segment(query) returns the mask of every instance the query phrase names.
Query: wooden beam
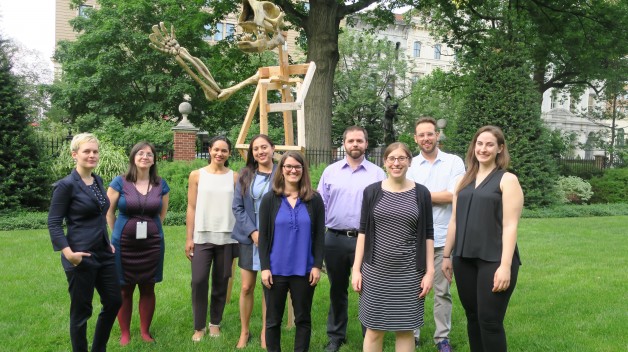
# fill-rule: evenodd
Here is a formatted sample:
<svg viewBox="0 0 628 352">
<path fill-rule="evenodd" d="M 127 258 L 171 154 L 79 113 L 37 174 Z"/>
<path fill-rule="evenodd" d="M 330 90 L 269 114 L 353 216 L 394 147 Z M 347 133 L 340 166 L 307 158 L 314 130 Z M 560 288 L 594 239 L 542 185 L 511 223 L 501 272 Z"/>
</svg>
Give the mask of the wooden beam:
<svg viewBox="0 0 628 352">
<path fill-rule="evenodd" d="M 264 79 L 259 81 L 260 89 L 259 109 L 260 125 L 260 133 L 263 134 L 268 135 L 268 114 L 267 91 L 267 87 L 268 83 L 266 79 Z"/>
<path fill-rule="evenodd" d="M 305 149 L 305 121 L 304 106 L 302 105 L 297 111 L 297 141 L 298 145 Z M 297 83 L 297 92 L 301 91 L 301 83 Z"/>
<path fill-rule="evenodd" d="M 298 102 L 289 102 L 287 103 L 279 103 L 267 104 L 268 108 L 268 112 L 275 112 L 292 111 L 301 109 L 301 108 L 303 104 Z"/>
<path fill-rule="evenodd" d="M 243 123 L 236 142 L 236 149 L 238 144 L 244 143 L 254 117 L 256 111 L 259 104 L 260 90 L 260 85 L 258 84 L 255 91 Z M 240 154 L 244 157 L 246 156 L 241 152 Z"/>
<path fill-rule="evenodd" d="M 294 145 L 294 132 L 292 114 L 292 110 L 288 110 L 283 112 L 284 125 L 285 145 Z M 292 103 L 294 99 L 292 95 L 291 88 L 290 87 L 286 87 L 281 90 L 282 98 L 282 103 Z"/>
<path fill-rule="evenodd" d="M 316 69 L 316 65 L 315 62 L 311 61 L 308 68 L 306 75 L 301 86 L 297 91 L 297 100 L 295 101 L 303 103 L 308 91 Z"/>
</svg>

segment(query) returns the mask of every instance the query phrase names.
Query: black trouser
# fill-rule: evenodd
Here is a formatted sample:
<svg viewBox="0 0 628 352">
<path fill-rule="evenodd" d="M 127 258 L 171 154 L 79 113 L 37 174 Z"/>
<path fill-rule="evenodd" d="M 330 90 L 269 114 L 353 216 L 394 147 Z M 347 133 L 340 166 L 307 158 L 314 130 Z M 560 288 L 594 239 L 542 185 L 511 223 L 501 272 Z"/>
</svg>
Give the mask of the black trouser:
<svg viewBox="0 0 628 352">
<path fill-rule="evenodd" d="M 509 300 L 514 290 L 517 280 L 519 264 L 515 257 L 511 266 L 511 279 L 509 288 L 502 292 L 492 292 L 494 275 L 500 264 L 499 262 L 488 262 L 478 259 L 453 257 L 453 267 L 458 293 L 466 314 L 469 343 L 471 352 L 496 352 L 507 351 L 506 337 L 503 323 Z"/>
<path fill-rule="evenodd" d="M 325 238 L 325 265 L 330 285 L 330 305 L 327 322 L 327 333 L 329 340 L 338 344 L 345 342 L 348 319 L 348 287 L 350 283 L 350 277 L 354 260 L 357 237 L 350 237 L 327 230 Z"/>
<path fill-rule="evenodd" d="M 209 286 L 209 279 L 210 269 L 212 274 L 211 285 L 212 285 L 210 307 L 210 323 L 213 325 L 220 325 L 226 303 L 226 299 L 228 288 L 228 284 L 231 273 L 231 265 L 228 265 L 229 259 L 224 257 L 227 255 L 226 251 L 231 251 L 233 244 L 221 245 L 216 245 L 209 243 L 203 244 L 195 244 L 194 251 L 194 255 L 191 262 L 192 270 L 192 279 L 191 284 L 194 325 L 194 330 L 202 330 L 206 327 Z"/>
<path fill-rule="evenodd" d="M 309 272 L 304 276 L 272 276 L 273 285 L 268 290 L 264 285 L 264 292 L 267 310 L 266 317 L 266 344 L 268 352 L 277 352 L 281 351 L 281 333 L 282 319 L 284 312 L 288 291 L 290 291 L 295 318 L 296 332 L 295 331 L 294 351 L 304 352 L 309 351 L 311 332 L 311 309 L 315 286 L 310 286 L 309 279 Z"/>
<path fill-rule="evenodd" d="M 88 351 L 87 334 L 87 322 L 93 313 L 92 301 L 95 288 L 100 296 L 102 307 L 97 319 L 91 351 L 105 351 L 111 330 L 122 302 L 121 291 L 113 254 L 105 252 L 89 252 L 93 255 L 84 257 L 79 265 L 65 272 L 69 286 L 68 290 L 71 298 L 70 315 L 70 334 L 73 351 Z"/>
</svg>

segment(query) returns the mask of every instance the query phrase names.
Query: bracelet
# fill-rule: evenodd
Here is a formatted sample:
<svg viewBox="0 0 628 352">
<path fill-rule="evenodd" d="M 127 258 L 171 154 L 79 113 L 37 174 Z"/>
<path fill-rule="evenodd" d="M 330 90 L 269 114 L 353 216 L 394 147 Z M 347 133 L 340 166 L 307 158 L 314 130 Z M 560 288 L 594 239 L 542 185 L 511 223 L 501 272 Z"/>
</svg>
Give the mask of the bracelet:
<svg viewBox="0 0 628 352">
<path fill-rule="evenodd" d="M 448 256 L 443 256 L 444 259 L 449 259 L 452 257 Z"/>
</svg>

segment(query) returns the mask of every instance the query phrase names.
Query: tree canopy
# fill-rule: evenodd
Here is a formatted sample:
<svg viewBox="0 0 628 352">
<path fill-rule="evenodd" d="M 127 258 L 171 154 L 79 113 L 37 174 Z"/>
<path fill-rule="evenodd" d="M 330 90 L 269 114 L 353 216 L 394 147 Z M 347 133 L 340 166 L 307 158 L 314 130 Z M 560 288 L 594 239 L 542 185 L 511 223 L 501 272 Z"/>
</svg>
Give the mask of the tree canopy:
<svg viewBox="0 0 628 352">
<path fill-rule="evenodd" d="M 123 120 L 126 125 L 142 121 L 146 118 L 156 119 L 180 116 L 177 107 L 183 100 L 184 93 L 191 95 L 194 112 L 188 117 L 196 126 L 212 133 L 226 133 L 232 124 L 240 122 L 246 111 L 251 91 L 245 90 L 235 95 L 227 104 L 210 104 L 205 99 L 202 91 L 173 60 L 149 48 L 147 35 L 151 30 L 151 26 L 161 21 L 166 21 L 176 26 L 178 39 L 211 67 L 218 83 L 226 85 L 240 81 L 256 70 L 267 59 L 259 55 L 246 55 L 228 43 L 232 38 L 220 42 L 216 45 L 209 45 L 204 39 L 214 33 L 215 24 L 221 19 L 214 14 L 204 10 L 205 0 L 99 0 L 99 8 L 87 11 L 87 17 L 77 17 L 71 21 L 72 28 L 80 33 L 76 40 L 61 42 L 55 55 L 56 60 L 63 66 L 62 79 L 53 84 L 52 101 L 55 106 L 66 111 L 70 122 L 83 119 L 82 128 L 96 128 L 106 118 L 112 116 Z M 75 0 L 75 7 L 81 1 Z"/>
<path fill-rule="evenodd" d="M 28 116 L 28 107 L 31 105 L 27 99 L 22 87 L 21 79 L 12 72 L 11 47 L 7 42 L 0 37 L 0 131 L 2 131 L 0 138 L 0 210 L 23 208 L 42 208 L 46 203 L 49 193 L 49 182 L 46 172 L 42 172 L 40 161 L 40 154 L 39 145 L 34 138 L 34 134 L 30 125 L 32 121 Z"/>
</svg>

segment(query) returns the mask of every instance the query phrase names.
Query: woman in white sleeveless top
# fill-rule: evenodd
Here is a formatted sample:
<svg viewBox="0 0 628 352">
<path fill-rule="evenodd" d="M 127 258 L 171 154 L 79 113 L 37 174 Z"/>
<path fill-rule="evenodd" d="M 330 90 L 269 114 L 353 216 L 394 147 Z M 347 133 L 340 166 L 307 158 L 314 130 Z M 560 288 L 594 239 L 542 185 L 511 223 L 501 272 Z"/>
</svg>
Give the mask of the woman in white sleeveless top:
<svg viewBox="0 0 628 352">
<path fill-rule="evenodd" d="M 230 238 L 235 222 L 231 207 L 233 199 L 235 182 L 238 177 L 237 173 L 228 168 L 228 159 L 231 153 L 231 143 L 226 137 L 218 136 L 209 141 L 209 165 L 198 170 L 192 171 L 189 176 L 188 201 L 186 220 L 186 238 L 185 252 L 192 265 L 192 300 L 195 331 L 191 340 L 199 342 L 206 332 L 210 269 L 212 273 L 209 333 L 212 337 L 220 337 L 220 326 L 226 301 L 228 282 L 231 275 L 231 264 L 237 253 L 237 241 Z"/>
</svg>

